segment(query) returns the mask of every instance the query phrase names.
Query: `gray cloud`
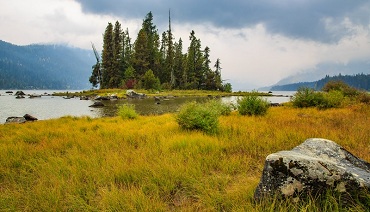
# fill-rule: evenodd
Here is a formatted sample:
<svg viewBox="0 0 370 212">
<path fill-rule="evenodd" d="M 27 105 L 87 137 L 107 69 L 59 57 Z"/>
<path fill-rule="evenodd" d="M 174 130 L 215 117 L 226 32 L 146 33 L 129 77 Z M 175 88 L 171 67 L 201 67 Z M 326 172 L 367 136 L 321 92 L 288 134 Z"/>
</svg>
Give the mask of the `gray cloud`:
<svg viewBox="0 0 370 212">
<path fill-rule="evenodd" d="M 136 18 L 143 19 L 148 12 L 152 11 L 157 25 L 166 24 L 168 16 L 168 10 L 171 9 L 173 21 L 184 23 L 210 23 L 217 27 L 232 28 L 241 28 L 251 26 L 260 23 L 264 23 L 268 31 L 281 34 L 295 38 L 300 38 L 325 42 L 337 41 L 346 33 L 345 31 L 335 32 L 326 30 L 325 19 L 331 19 L 333 24 L 340 23 L 345 18 L 349 18 L 355 23 L 367 26 L 370 22 L 369 16 L 370 6 L 370 2 L 364 1 L 332 0 L 281 0 L 277 1 L 267 0 L 230 0 L 232 1 L 220 0 L 209 1 L 201 0 L 154 0 L 150 1 L 144 0 L 108 0 L 104 1 L 96 0 L 75 0 L 81 4 L 84 11 L 97 14 L 108 14 L 118 16 L 124 18 Z"/>
</svg>

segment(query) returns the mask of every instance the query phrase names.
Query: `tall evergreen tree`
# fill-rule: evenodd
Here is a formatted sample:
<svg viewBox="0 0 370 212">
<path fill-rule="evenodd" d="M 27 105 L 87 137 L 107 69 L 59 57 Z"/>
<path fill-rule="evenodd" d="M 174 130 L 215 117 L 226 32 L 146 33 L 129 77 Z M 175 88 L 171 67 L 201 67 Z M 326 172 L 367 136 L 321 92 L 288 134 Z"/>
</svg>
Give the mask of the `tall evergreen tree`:
<svg viewBox="0 0 370 212">
<path fill-rule="evenodd" d="M 187 60 L 187 72 L 188 84 L 190 85 L 186 86 L 191 89 L 201 89 L 202 85 L 204 82 L 204 74 L 203 61 L 204 59 L 203 54 L 201 50 L 201 44 L 200 40 L 195 37 L 195 33 L 196 32 L 192 31 L 189 37 L 190 41 L 190 45 L 188 49 Z"/>
<path fill-rule="evenodd" d="M 145 32 L 147 37 L 147 46 L 146 46 L 148 54 L 148 60 L 150 69 L 152 69 L 155 74 L 158 74 L 160 66 L 159 65 L 160 55 L 159 51 L 160 43 L 160 38 L 155 24 L 154 26 L 153 20 L 153 16 L 152 12 L 149 12 L 144 19 L 142 24 L 142 28 Z"/>
<path fill-rule="evenodd" d="M 129 67 L 133 65 L 132 63 L 133 51 L 132 46 L 131 39 L 128 28 L 127 28 L 125 32 L 123 34 L 123 60 L 122 58 L 123 66 L 123 70 L 125 70 Z"/>
<path fill-rule="evenodd" d="M 217 58 L 217 59 L 214 66 L 215 70 L 215 77 L 216 89 L 219 90 L 223 90 L 222 80 L 221 75 L 221 63 L 219 58 Z"/>
<path fill-rule="evenodd" d="M 174 49 L 173 36 L 171 27 L 171 23 L 170 10 L 169 12 L 169 28 L 167 32 L 167 50 L 166 63 L 165 61 L 166 66 L 165 66 L 167 74 L 169 75 L 167 81 L 165 82 L 169 82 L 172 88 L 174 87 L 176 82 L 174 70 Z"/>
<path fill-rule="evenodd" d="M 141 29 L 138 34 L 138 36 L 135 42 L 134 49 L 134 51 L 133 66 L 136 72 L 138 78 L 140 78 L 144 75 L 146 71 L 150 69 L 150 65 L 149 58 L 150 53 L 147 44 L 148 46 L 148 38 L 146 33 L 144 29 Z"/>
<path fill-rule="evenodd" d="M 161 68 L 160 72 L 156 73 L 155 73 L 159 78 L 161 82 L 167 82 L 167 76 L 168 74 L 166 69 L 166 60 L 168 48 L 168 46 L 167 41 L 168 43 L 167 33 L 163 31 L 161 39 L 160 54 L 160 60 Z"/>
<path fill-rule="evenodd" d="M 113 36 L 113 25 L 109 22 L 108 25 L 103 36 L 103 40 L 102 61 L 102 77 L 101 88 L 110 88 L 110 80 L 112 77 L 114 72 L 113 67 L 114 61 L 114 57 Z"/>
<path fill-rule="evenodd" d="M 183 75 L 185 70 L 184 65 L 184 59 L 185 57 L 183 53 L 183 48 L 182 39 L 180 38 L 178 42 L 175 42 L 174 47 L 175 50 L 174 55 L 174 75 L 176 80 L 175 83 L 176 83 L 175 86 L 177 88 L 184 88 L 186 82 L 183 77 Z"/>
<path fill-rule="evenodd" d="M 123 39 L 121 25 L 117 20 L 116 22 L 113 31 L 113 58 L 112 71 L 113 71 L 109 84 L 111 88 L 118 88 L 120 84 L 123 77 L 123 71 L 121 67 L 122 61 L 121 63 L 123 52 Z"/>
</svg>

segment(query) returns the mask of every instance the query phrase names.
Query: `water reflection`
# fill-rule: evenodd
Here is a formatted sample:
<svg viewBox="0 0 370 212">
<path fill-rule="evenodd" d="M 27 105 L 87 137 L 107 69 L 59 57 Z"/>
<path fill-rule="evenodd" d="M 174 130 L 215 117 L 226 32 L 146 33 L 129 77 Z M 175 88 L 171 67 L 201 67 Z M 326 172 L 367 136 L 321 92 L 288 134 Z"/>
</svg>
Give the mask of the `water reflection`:
<svg viewBox="0 0 370 212">
<path fill-rule="evenodd" d="M 119 106 L 125 104 L 131 104 L 135 105 L 135 109 L 138 114 L 143 115 L 157 115 L 167 113 L 172 113 L 178 111 L 181 105 L 187 102 L 193 101 L 197 101 L 199 102 L 204 101 L 208 98 L 202 97 L 176 97 L 178 98 L 161 99 L 161 101 L 157 102 L 153 98 L 139 99 L 128 99 L 103 101 L 104 107 L 98 108 L 93 109 L 97 116 L 101 117 L 110 116 L 115 116 L 117 112 Z"/>
</svg>

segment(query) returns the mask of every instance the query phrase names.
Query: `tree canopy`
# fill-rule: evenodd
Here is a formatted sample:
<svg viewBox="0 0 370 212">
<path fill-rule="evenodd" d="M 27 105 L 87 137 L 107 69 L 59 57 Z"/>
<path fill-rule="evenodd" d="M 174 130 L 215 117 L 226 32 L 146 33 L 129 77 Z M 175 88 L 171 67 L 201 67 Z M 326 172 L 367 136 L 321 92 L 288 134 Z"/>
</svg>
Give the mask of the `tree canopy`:
<svg viewBox="0 0 370 212">
<path fill-rule="evenodd" d="M 171 27 L 171 18 L 169 12 L 169 20 L 168 29 L 160 35 L 153 21 L 153 14 L 149 12 L 144 19 L 135 41 L 132 44 L 128 28 L 124 32 L 121 25 L 117 20 L 115 24 L 109 23 L 108 24 L 103 35 L 103 46 L 101 62 L 94 66 L 90 80 L 94 87 L 100 86 L 101 89 L 110 88 L 134 88 L 157 89 L 161 87 L 164 89 L 186 89 L 225 90 L 225 85 L 222 85 L 220 59 L 217 60 L 214 66 L 215 70 L 212 70 L 210 56 L 211 49 L 207 46 L 203 49 L 201 44 L 201 40 L 197 38 L 194 31 L 191 31 L 189 38 L 190 44 L 185 54 L 183 51 L 183 42 L 181 38 L 176 42 Z M 148 76 L 152 79 L 156 79 L 154 83 L 148 83 Z M 98 73 L 97 68 L 101 70 Z M 100 73 L 100 77 L 96 74 Z"/>
</svg>

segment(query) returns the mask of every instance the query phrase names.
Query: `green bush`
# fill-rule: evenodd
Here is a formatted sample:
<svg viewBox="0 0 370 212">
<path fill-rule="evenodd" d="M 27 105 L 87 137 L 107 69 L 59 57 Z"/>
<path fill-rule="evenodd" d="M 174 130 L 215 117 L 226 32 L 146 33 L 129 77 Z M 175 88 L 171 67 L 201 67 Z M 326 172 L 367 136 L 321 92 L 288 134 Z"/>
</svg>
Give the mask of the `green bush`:
<svg viewBox="0 0 370 212">
<path fill-rule="evenodd" d="M 360 92 L 357 89 L 350 86 L 344 82 L 339 80 L 334 80 L 328 82 L 323 86 L 322 91 L 328 92 L 333 91 L 341 91 L 344 96 L 348 96 L 351 97 L 359 95 Z"/>
<path fill-rule="evenodd" d="M 213 134 L 217 132 L 219 123 L 217 118 L 220 116 L 220 112 L 214 107 L 208 107 L 204 104 L 194 102 L 190 102 L 185 104 L 181 107 L 179 112 L 176 116 L 176 120 L 180 127 L 187 130 L 199 130 L 204 132 L 208 134 Z"/>
<path fill-rule="evenodd" d="M 212 110 L 213 110 L 220 115 L 222 115 L 226 116 L 230 115 L 232 110 L 232 106 L 229 104 L 223 103 L 219 100 L 211 100 L 204 104 L 205 108 L 206 107 Z"/>
<path fill-rule="evenodd" d="M 261 97 L 257 95 L 253 95 L 253 92 L 252 95 L 243 97 L 237 100 L 238 105 L 237 107 L 239 114 L 244 115 L 264 115 L 266 114 L 269 107 L 269 103 L 264 99 Z"/>
<path fill-rule="evenodd" d="M 131 104 L 126 104 L 119 106 L 117 114 L 123 119 L 135 119 L 139 116 L 138 115 L 135 110 L 135 105 Z"/>
<path fill-rule="evenodd" d="M 323 97 L 321 101 L 317 106 L 318 108 L 323 109 L 332 108 L 336 108 L 340 107 L 344 99 L 344 96 L 342 92 L 337 90 L 332 90 L 330 91 L 322 94 Z"/>
<path fill-rule="evenodd" d="M 302 87 L 298 89 L 298 90 L 294 95 L 292 99 L 293 106 L 301 108 L 306 107 L 315 107 L 323 103 L 324 99 L 323 93 L 317 92 L 314 89 L 306 87 Z"/>
</svg>

